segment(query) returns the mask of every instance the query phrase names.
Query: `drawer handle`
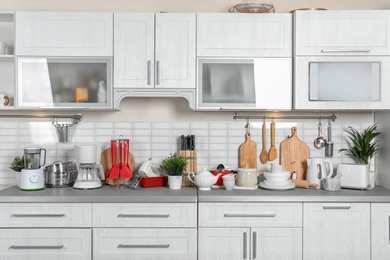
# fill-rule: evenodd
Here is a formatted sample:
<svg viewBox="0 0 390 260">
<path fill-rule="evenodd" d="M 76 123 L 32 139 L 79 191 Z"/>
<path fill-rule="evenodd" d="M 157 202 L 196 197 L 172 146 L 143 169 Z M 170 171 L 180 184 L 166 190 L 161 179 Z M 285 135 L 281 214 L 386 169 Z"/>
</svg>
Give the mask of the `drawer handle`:
<svg viewBox="0 0 390 260">
<path fill-rule="evenodd" d="M 323 208 L 324 209 L 332 209 L 330 210 L 335 209 L 347 209 L 345 210 L 351 209 L 351 206 L 349 205 L 342 206 L 344 205 L 336 206 L 328 206 L 324 205 Z"/>
<path fill-rule="evenodd" d="M 49 250 L 56 249 L 60 249 L 64 248 L 64 245 L 52 246 L 19 246 L 13 245 L 9 247 L 12 249 L 17 249 L 17 250 L 19 249 L 24 250 L 28 249 L 26 250 L 42 249 Z"/>
<path fill-rule="evenodd" d="M 388 217 L 389 231 L 389 244 L 390 242 L 390 214 Z"/>
<path fill-rule="evenodd" d="M 120 244 L 116 247 L 119 248 L 139 248 L 143 249 L 148 248 L 146 249 L 155 248 L 169 248 L 170 246 L 170 244 L 154 245 L 132 245 Z"/>
<path fill-rule="evenodd" d="M 120 218 L 169 218 L 170 216 L 170 214 L 118 214 L 117 217 Z"/>
<path fill-rule="evenodd" d="M 269 212 L 271 213 L 254 214 L 234 214 L 226 213 L 225 212 L 224 217 L 275 217 L 276 215 L 276 213 L 274 212 Z"/>
<path fill-rule="evenodd" d="M 255 230 L 253 233 L 253 239 L 252 237 L 253 243 L 252 247 L 253 249 L 253 255 L 252 259 L 256 259 L 257 257 L 257 233 Z"/>
<path fill-rule="evenodd" d="M 243 259 L 247 259 L 247 232 L 244 232 L 243 235 Z"/>
<path fill-rule="evenodd" d="M 354 50 L 353 49 L 347 50 L 335 50 L 329 49 L 325 49 L 320 51 L 323 53 L 369 53 L 372 51 L 370 50 L 358 50 L 360 49 Z"/>
<path fill-rule="evenodd" d="M 64 217 L 67 215 L 65 214 L 19 214 L 15 213 L 10 216 L 15 217 Z"/>
</svg>

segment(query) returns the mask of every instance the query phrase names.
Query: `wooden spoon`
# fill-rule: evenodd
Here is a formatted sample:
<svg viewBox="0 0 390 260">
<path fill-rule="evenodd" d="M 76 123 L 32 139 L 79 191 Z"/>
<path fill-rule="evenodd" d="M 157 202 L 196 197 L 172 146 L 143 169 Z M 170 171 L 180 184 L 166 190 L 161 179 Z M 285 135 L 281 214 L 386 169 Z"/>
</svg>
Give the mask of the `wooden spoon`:
<svg viewBox="0 0 390 260">
<path fill-rule="evenodd" d="M 268 153 L 266 147 L 266 126 L 265 122 L 263 122 L 262 129 L 262 144 L 263 142 L 262 150 L 260 155 L 260 159 L 261 163 L 265 164 L 268 160 Z"/>
<path fill-rule="evenodd" d="M 271 147 L 268 153 L 268 160 L 271 161 L 275 160 L 277 157 L 277 151 L 275 147 L 275 122 L 272 122 L 271 125 Z"/>
</svg>

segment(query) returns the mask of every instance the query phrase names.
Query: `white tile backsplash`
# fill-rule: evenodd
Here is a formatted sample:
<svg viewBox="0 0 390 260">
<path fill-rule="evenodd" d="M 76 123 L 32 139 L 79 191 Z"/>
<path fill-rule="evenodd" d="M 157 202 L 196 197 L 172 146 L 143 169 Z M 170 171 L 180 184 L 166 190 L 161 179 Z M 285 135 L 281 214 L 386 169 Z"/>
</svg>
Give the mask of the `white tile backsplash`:
<svg viewBox="0 0 390 260">
<path fill-rule="evenodd" d="M 0 185 L 15 184 L 14 173 L 8 167 L 15 155 L 23 155 L 23 148 L 29 146 L 38 146 L 46 148 L 48 152 L 47 163 L 51 163 L 57 160 L 69 160 L 74 159 L 73 146 L 83 144 L 96 144 L 101 146 L 103 150 L 109 147 L 111 139 L 121 137 L 130 139 L 130 149 L 135 159 L 137 167 L 151 156 L 156 163 L 160 163 L 162 159 L 180 150 L 180 136 L 195 135 L 196 139 L 195 147 L 198 152 L 198 170 L 214 168 L 221 163 L 234 169 L 238 168 L 238 148 L 245 140 L 245 120 L 237 120 L 239 121 L 219 122 L 137 122 L 81 122 L 70 129 L 69 143 L 58 143 L 55 129 L 50 122 L 8 122 L 0 124 Z M 298 126 L 297 136 L 307 143 L 311 150 L 311 156 L 322 156 L 324 151 L 315 149 L 312 143 L 317 134 L 317 120 L 312 121 L 276 122 L 276 145 L 277 151 L 281 141 L 291 134 L 291 126 Z M 332 138 L 334 142 L 334 157 L 330 159 L 336 164 L 343 162 L 351 162 L 353 161 L 342 153 L 338 153 L 339 149 L 347 147 L 346 134 L 343 130 L 344 127 L 351 125 L 355 127 L 360 131 L 370 125 L 371 121 L 357 123 L 339 122 L 332 122 Z M 250 122 L 251 139 L 257 143 L 257 157 L 262 149 L 262 142 L 261 133 L 262 122 Z M 267 120 L 267 150 L 271 147 L 270 132 L 270 120 Z M 323 122 L 323 135 L 327 138 L 327 122 Z M 271 162 L 263 166 L 258 160 L 258 170 L 266 169 Z M 278 158 L 273 162 L 278 162 Z"/>
</svg>

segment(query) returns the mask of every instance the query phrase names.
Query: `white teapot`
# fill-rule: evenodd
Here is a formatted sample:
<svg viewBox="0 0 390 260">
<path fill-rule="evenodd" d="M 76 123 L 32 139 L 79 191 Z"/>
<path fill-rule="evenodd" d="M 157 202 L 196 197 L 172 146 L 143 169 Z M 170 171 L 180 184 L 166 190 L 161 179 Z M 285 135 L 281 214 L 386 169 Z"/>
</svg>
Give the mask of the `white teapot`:
<svg viewBox="0 0 390 260">
<path fill-rule="evenodd" d="M 216 183 L 218 179 L 221 174 L 216 175 L 216 176 L 211 173 L 211 172 L 206 170 L 206 168 L 204 168 L 203 171 L 200 172 L 195 175 L 192 171 L 188 175 L 188 179 L 196 185 L 199 189 L 200 190 L 211 190 L 211 187 Z M 191 177 L 192 176 L 195 181 L 192 180 Z"/>
</svg>

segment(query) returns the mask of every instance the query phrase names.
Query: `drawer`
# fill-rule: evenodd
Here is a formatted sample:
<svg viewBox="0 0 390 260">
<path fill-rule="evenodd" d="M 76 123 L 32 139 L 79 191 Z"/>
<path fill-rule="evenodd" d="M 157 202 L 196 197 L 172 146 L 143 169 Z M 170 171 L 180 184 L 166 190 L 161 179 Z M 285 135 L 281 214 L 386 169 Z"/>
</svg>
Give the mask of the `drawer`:
<svg viewBox="0 0 390 260">
<path fill-rule="evenodd" d="M 114 203 L 99 203 L 97 204 L 93 204 L 93 210 L 94 214 L 93 223 L 94 227 L 196 227 L 197 223 L 197 203 Z"/>
<path fill-rule="evenodd" d="M 173 229 L 157 228 L 152 229 L 146 228 L 95 228 L 93 231 L 93 255 L 94 260 L 105 259 L 113 259 L 117 260 L 126 259 L 149 259 L 153 260 L 157 259 L 161 260 L 163 259 L 172 260 L 176 259 L 180 260 L 185 259 L 189 260 L 193 259 L 197 259 L 197 232 L 196 228 L 171 228 Z"/>
<path fill-rule="evenodd" d="M 199 203 L 199 227 L 249 227 L 253 226 L 260 227 L 302 227 L 302 203 Z"/>
<path fill-rule="evenodd" d="M 84 260 L 91 259 L 91 229 L 0 229 L 0 259 L 5 260 L 27 260 L 25 259 L 31 260 L 54 259 L 58 260 L 67 259 L 78 260 L 76 259 Z"/>
<path fill-rule="evenodd" d="M 92 204 L 86 203 L 0 203 L 0 227 L 92 227 Z"/>
</svg>

